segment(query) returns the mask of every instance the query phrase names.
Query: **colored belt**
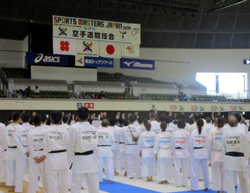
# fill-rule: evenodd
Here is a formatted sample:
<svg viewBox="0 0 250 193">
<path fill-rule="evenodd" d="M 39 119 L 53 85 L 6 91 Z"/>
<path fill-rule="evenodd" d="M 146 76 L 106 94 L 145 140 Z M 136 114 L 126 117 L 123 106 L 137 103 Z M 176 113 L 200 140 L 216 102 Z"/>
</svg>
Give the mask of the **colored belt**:
<svg viewBox="0 0 250 193">
<path fill-rule="evenodd" d="M 125 144 L 128 145 L 137 145 L 137 143 L 135 144 Z"/>
<path fill-rule="evenodd" d="M 175 149 L 183 149 L 180 147 L 175 147 Z"/>
<path fill-rule="evenodd" d="M 43 149 L 38 149 L 40 150 L 33 150 L 36 151 L 43 151 Z"/>
<path fill-rule="evenodd" d="M 52 151 L 48 153 L 59 153 L 66 152 L 66 150 L 58 150 L 56 151 Z"/>
<path fill-rule="evenodd" d="M 8 146 L 8 148 L 17 148 L 17 146 Z"/>
<path fill-rule="evenodd" d="M 192 149 L 203 149 L 205 147 L 195 147 Z"/>
<path fill-rule="evenodd" d="M 224 154 L 228 156 L 239 157 L 244 157 L 244 153 L 236 152 L 228 152 Z"/>
<path fill-rule="evenodd" d="M 88 155 L 93 154 L 93 150 L 89 151 L 83 152 L 75 152 L 75 155 Z"/>
<path fill-rule="evenodd" d="M 119 144 L 126 144 L 123 142 L 119 142 Z"/>
<path fill-rule="evenodd" d="M 98 147 L 111 147 L 111 145 L 98 145 Z"/>
</svg>

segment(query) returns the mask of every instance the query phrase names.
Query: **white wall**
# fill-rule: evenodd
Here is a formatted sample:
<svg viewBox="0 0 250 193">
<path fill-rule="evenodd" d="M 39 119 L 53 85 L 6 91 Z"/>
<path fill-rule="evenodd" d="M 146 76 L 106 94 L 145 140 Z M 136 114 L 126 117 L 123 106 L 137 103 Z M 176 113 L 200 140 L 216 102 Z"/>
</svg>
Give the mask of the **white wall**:
<svg viewBox="0 0 250 193">
<path fill-rule="evenodd" d="M 24 68 L 25 62 L 24 58 L 28 49 L 28 37 L 27 37 L 22 41 L 16 40 L 0 39 L 0 67 L 10 67 Z"/>
<path fill-rule="evenodd" d="M 58 67 L 36 66 L 33 66 L 35 65 L 31 66 L 31 79 L 56 80 L 63 80 L 67 81 L 68 84 L 73 84 L 73 81 L 97 81 L 97 69 L 81 68 Z"/>
<path fill-rule="evenodd" d="M 115 60 L 115 65 L 113 69 L 99 68 L 98 69 L 99 72 L 118 72 L 127 75 L 142 77 L 150 77 L 157 80 L 169 81 L 170 82 L 174 81 L 178 83 L 184 84 L 188 84 L 193 85 L 195 82 L 197 72 L 239 72 L 250 73 L 250 66 L 243 65 L 243 59 L 250 59 L 250 49 L 166 49 L 144 48 L 140 48 L 140 59 L 146 59 L 155 60 L 156 65 L 154 71 L 148 70 L 139 70 L 121 69 L 120 66 L 119 60 Z M 246 89 L 250 89 L 250 77 L 248 76 L 247 80 L 247 85 L 248 85 Z"/>
</svg>

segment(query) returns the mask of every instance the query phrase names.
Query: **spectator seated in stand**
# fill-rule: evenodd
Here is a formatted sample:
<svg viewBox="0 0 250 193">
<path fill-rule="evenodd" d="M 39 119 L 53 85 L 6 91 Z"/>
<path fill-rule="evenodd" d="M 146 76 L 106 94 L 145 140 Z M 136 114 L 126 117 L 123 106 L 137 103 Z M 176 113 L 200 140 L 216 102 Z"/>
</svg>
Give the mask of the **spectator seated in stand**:
<svg viewBox="0 0 250 193">
<path fill-rule="evenodd" d="M 34 98 L 39 98 L 39 90 L 37 85 L 34 91 Z"/>
</svg>

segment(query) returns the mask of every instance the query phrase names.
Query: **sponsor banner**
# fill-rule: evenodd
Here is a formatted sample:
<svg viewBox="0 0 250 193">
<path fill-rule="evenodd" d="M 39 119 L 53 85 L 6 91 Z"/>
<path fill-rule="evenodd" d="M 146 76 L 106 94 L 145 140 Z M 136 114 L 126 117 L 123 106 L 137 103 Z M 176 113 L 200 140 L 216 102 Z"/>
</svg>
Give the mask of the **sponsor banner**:
<svg viewBox="0 0 250 193">
<path fill-rule="evenodd" d="M 82 108 L 82 103 L 77 103 L 77 109 Z"/>
<path fill-rule="evenodd" d="M 90 19 L 70 17 L 52 15 L 53 23 L 53 37 L 73 38 L 76 39 L 102 41 L 114 42 L 134 44 L 141 44 L 141 31 L 140 24 L 127 23 L 108 21 Z"/>
<path fill-rule="evenodd" d="M 84 107 L 90 109 L 94 109 L 94 103 L 84 103 Z"/>
<path fill-rule="evenodd" d="M 134 58 L 139 57 L 139 48 L 140 50 L 139 44 L 133 44 L 129 45 L 123 44 L 122 56 L 125 57 L 132 57 Z"/>
<path fill-rule="evenodd" d="M 85 56 L 85 57 L 80 56 L 76 56 L 75 66 L 79 66 L 92 67 L 100 67 L 113 68 L 114 66 L 114 59 L 109 58 L 95 57 L 89 57 Z"/>
<path fill-rule="evenodd" d="M 99 42 L 97 41 L 91 41 L 81 40 L 77 40 L 77 50 L 76 48 L 77 55 L 90 56 L 99 57 Z"/>
<path fill-rule="evenodd" d="M 57 38 L 56 38 L 53 38 L 53 46 L 54 54 L 71 55 L 75 55 L 76 53 L 76 40 L 74 39 Z"/>
<path fill-rule="evenodd" d="M 120 68 L 138 69 L 143 70 L 155 70 L 155 61 L 151 60 L 145 60 L 131 59 L 127 59 L 121 58 L 120 61 Z"/>
<path fill-rule="evenodd" d="M 122 50 L 122 44 L 117 43 L 101 42 L 100 43 L 100 55 L 101 57 L 112 58 L 121 58 Z"/>
<path fill-rule="evenodd" d="M 41 53 L 34 53 L 26 52 L 26 63 L 35 64 L 53 65 L 68 65 L 68 56 L 61 55 L 57 55 Z"/>
</svg>

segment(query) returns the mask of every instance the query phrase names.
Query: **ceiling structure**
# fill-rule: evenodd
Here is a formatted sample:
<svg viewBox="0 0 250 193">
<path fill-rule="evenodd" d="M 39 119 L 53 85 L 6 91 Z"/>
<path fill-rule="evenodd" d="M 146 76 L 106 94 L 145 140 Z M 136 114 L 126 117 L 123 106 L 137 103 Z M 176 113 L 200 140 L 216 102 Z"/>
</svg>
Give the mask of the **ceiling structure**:
<svg viewBox="0 0 250 193">
<path fill-rule="evenodd" d="M 250 48 L 250 1 L 242 0 L 143 0 L 0 0 L 0 38 L 13 39 L 21 40 L 28 34 L 31 23 L 51 26 L 52 32 L 52 15 L 58 15 L 87 18 L 125 22 L 140 23 L 142 30 L 142 40 L 141 47 L 176 48 Z M 223 8 L 217 11 L 215 9 Z"/>
</svg>

